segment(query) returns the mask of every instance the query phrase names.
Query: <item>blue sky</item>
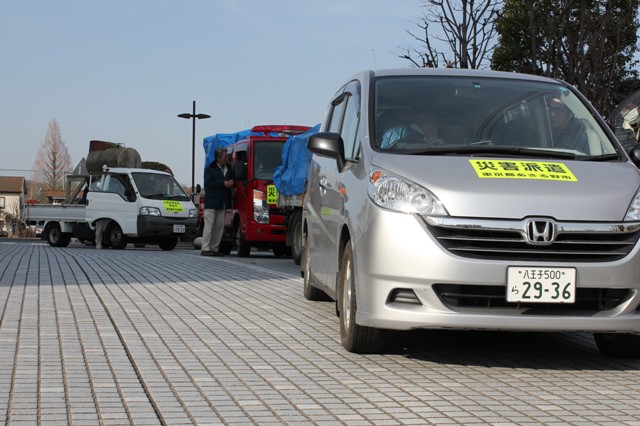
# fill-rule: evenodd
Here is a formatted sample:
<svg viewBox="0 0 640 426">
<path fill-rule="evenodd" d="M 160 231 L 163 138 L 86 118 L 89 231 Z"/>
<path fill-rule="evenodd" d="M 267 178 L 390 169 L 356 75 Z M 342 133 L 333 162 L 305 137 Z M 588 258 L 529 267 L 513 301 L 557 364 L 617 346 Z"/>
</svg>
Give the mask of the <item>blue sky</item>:
<svg viewBox="0 0 640 426">
<path fill-rule="evenodd" d="M 191 185 L 191 121 L 177 118 L 177 114 L 192 111 L 192 101 L 197 101 L 197 112 L 212 115 L 211 119 L 196 122 L 196 183 L 201 182 L 203 158 L 202 138 L 216 133 L 237 131 L 259 124 L 293 124 L 314 125 L 322 120 L 328 99 L 344 80 L 357 71 L 374 68 L 407 68 L 410 63 L 397 57 L 400 47 L 414 44 L 406 30 L 414 31 L 424 9 L 420 0 L 325 0 L 312 2 L 304 0 L 26 0 L 1 2 L 0 11 L 0 175 L 23 175 L 29 178 L 32 174 L 12 170 L 30 170 L 52 119 L 57 120 L 74 165 L 87 154 L 89 139 L 115 141 L 137 149 L 145 161 L 159 161 L 169 165 L 180 182 Z"/>
</svg>

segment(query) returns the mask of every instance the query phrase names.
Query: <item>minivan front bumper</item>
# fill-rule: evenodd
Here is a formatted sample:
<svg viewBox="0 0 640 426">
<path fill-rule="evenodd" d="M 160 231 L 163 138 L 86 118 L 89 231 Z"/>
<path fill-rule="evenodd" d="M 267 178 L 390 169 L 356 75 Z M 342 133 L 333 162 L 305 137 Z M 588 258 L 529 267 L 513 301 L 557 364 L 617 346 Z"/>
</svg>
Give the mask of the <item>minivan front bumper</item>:
<svg viewBox="0 0 640 426">
<path fill-rule="evenodd" d="M 640 255 L 637 243 L 623 258 L 607 262 L 578 257 L 559 256 L 556 262 L 548 254 L 535 261 L 535 256 L 528 256 L 492 259 L 490 255 L 476 256 L 463 256 L 448 250 L 437 240 L 424 219 L 419 216 L 394 212 L 374 207 L 361 238 L 353 238 L 357 301 L 358 305 L 356 322 L 361 325 L 387 329 L 403 330 L 420 328 L 443 329 L 472 329 L 530 331 L 640 332 Z M 535 304 L 506 303 L 507 270 L 508 266 L 552 267 L 575 268 L 577 301 L 572 304 L 543 303 Z"/>
</svg>

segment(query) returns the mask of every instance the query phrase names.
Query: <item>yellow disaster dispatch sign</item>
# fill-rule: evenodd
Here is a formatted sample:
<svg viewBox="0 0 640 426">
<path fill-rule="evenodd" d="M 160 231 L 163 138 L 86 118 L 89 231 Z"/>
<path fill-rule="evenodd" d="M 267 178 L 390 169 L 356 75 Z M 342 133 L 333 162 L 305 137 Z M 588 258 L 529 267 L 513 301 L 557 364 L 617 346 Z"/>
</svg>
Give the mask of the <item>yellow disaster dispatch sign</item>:
<svg viewBox="0 0 640 426">
<path fill-rule="evenodd" d="M 568 168 L 565 164 L 559 162 L 499 160 L 495 159 L 490 160 L 482 159 L 484 160 L 471 159 L 470 162 L 477 174 L 479 178 L 510 179 L 524 179 L 547 180 L 577 182 L 578 180 Z"/>
</svg>

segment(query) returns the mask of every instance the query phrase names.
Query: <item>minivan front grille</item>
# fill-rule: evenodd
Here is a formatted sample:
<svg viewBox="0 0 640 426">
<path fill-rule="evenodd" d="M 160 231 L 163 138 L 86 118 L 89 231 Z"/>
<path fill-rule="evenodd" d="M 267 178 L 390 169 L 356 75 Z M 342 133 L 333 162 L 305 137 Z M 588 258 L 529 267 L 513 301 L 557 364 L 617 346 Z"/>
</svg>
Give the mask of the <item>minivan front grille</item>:
<svg viewBox="0 0 640 426">
<path fill-rule="evenodd" d="M 531 225 L 536 219 L 514 220 L 484 220 L 446 217 L 427 217 L 426 222 L 428 229 L 441 245 L 451 253 L 466 258 L 518 261 L 589 262 L 607 262 L 621 259 L 629 254 L 640 238 L 640 222 L 592 223 L 577 223 L 557 222 L 547 219 L 538 219 L 537 221 L 551 224 L 546 228 L 552 230 L 543 235 L 536 235 L 532 238 Z"/>
<path fill-rule="evenodd" d="M 442 302 L 451 309 L 462 308 L 486 309 L 509 308 L 519 310 L 523 313 L 544 315 L 549 314 L 594 314 L 598 312 L 614 309 L 630 297 L 630 289 L 582 288 L 576 288 L 576 303 L 568 304 L 538 303 L 511 303 L 506 301 L 505 286 L 460 285 L 456 284 L 435 284 L 433 289 Z"/>
</svg>

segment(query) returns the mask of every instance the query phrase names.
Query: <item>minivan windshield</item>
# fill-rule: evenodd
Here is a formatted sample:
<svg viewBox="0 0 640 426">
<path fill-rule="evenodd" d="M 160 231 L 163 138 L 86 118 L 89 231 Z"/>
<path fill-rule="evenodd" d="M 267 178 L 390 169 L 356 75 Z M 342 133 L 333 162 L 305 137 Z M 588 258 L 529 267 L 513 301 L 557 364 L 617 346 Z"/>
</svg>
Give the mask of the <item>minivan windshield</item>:
<svg viewBox="0 0 640 426">
<path fill-rule="evenodd" d="M 140 195 L 144 198 L 162 200 L 189 201 L 189 198 L 181 186 L 171 175 L 156 173 L 151 173 L 133 172 L 132 176 Z"/>
<path fill-rule="evenodd" d="M 616 149 L 588 109 L 576 95 L 561 84 L 510 79 L 434 76 L 379 77 L 375 83 L 374 105 L 375 129 L 375 147 L 390 153 L 406 154 L 455 153 L 465 154 L 482 152 L 484 148 L 492 153 L 499 153 L 501 149 L 511 154 L 538 151 L 547 155 L 556 154 L 565 158 L 596 157 L 615 159 Z"/>
</svg>

